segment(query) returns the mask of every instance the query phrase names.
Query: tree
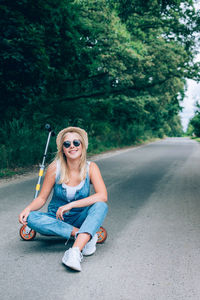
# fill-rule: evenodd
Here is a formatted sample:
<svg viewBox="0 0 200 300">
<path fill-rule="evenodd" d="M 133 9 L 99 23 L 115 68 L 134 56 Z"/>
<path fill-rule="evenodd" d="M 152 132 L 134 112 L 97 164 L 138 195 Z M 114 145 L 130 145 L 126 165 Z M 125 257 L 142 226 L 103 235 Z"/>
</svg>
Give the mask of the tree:
<svg viewBox="0 0 200 300">
<path fill-rule="evenodd" d="M 200 137 L 200 105 L 197 101 L 196 104 L 196 109 L 194 117 L 190 120 L 188 127 L 188 132 L 189 134 L 193 134 L 193 133 L 198 137 Z"/>
<path fill-rule="evenodd" d="M 1 92 L 0 103 L 1 123 L 1 134 L 0 147 L 4 148 L 12 139 L 23 140 L 25 147 L 18 146 L 19 155 L 15 158 L 17 164 L 24 163 L 22 151 L 29 153 L 27 147 L 33 138 L 40 142 L 40 128 L 49 120 L 57 131 L 66 126 L 71 125 L 84 127 L 91 137 L 90 150 L 95 151 L 101 148 L 103 140 L 107 147 L 128 145 L 148 136 L 181 135 L 180 119 L 178 115 L 180 110 L 180 102 L 184 97 L 186 78 L 192 78 L 199 81 L 199 64 L 194 62 L 196 42 L 195 36 L 199 29 L 200 23 L 199 12 L 194 10 L 194 0 L 149 0 L 145 1 L 133 0 L 69 0 L 52 0 L 42 1 L 24 0 L 8 1 L 2 0 L 0 7 L 0 27 L 2 31 L 0 64 Z M 34 163 L 39 155 L 40 149 L 34 149 L 30 163 Z M 10 153 L 5 154 L 9 165 L 13 153 L 11 148 Z"/>
</svg>

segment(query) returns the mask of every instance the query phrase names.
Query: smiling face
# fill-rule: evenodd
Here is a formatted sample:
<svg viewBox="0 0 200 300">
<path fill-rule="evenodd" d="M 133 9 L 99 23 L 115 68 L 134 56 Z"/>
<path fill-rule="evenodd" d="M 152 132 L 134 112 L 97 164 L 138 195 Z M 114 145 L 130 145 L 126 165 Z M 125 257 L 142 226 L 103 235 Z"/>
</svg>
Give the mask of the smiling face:
<svg viewBox="0 0 200 300">
<path fill-rule="evenodd" d="M 69 147 L 67 148 L 63 146 L 63 151 L 66 157 L 66 158 L 71 159 L 77 159 L 81 157 L 82 151 L 82 144 L 81 142 L 79 146 L 75 146 L 73 142 L 74 140 L 78 140 L 81 141 L 81 138 L 79 134 L 75 132 L 68 132 L 64 137 L 64 138 L 63 142 L 67 142 L 66 141 L 71 143 Z"/>
</svg>

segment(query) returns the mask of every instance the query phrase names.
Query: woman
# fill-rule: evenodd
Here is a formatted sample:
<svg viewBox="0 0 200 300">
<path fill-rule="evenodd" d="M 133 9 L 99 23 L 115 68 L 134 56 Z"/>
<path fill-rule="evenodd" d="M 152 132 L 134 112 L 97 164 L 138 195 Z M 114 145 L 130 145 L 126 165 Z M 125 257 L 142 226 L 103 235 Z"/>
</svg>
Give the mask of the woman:
<svg viewBox="0 0 200 300">
<path fill-rule="evenodd" d="M 78 127 L 68 127 L 59 132 L 56 140 L 57 146 L 57 154 L 55 159 L 49 166 L 46 173 L 41 191 L 38 197 L 31 202 L 19 215 L 19 222 L 27 225 L 31 228 L 42 234 L 49 235 L 58 235 L 68 239 L 74 235 L 75 241 L 72 247 L 64 253 L 62 260 L 63 264 L 77 271 L 81 271 L 81 267 L 80 263 L 84 255 L 92 255 L 96 250 L 96 244 L 98 237 L 96 233 L 102 224 L 107 212 L 107 191 L 98 166 L 93 162 L 86 161 L 86 151 L 88 147 L 88 140 L 87 133 L 82 129 Z M 48 213 L 38 212 L 37 210 L 44 206 L 53 187 L 54 190 L 53 195 L 48 207 Z M 90 182 L 93 184 L 95 193 L 90 196 Z"/>
</svg>

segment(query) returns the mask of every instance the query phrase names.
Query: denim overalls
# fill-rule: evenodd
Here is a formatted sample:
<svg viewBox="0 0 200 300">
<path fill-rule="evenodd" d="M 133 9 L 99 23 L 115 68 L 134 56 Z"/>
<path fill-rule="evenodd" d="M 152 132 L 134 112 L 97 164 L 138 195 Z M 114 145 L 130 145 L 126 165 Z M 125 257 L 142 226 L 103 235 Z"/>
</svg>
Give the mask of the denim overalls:
<svg viewBox="0 0 200 300">
<path fill-rule="evenodd" d="M 48 206 L 48 212 L 44 213 L 39 211 L 31 211 L 27 219 L 28 225 L 31 228 L 42 234 L 47 235 L 57 235 L 69 239 L 73 230 L 73 226 L 79 228 L 78 233 L 89 233 L 93 237 L 95 233 L 99 230 L 107 213 L 108 208 L 106 202 L 97 202 L 90 206 L 78 208 L 74 208 L 69 211 L 63 215 L 64 221 L 56 219 L 56 213 L 58 208 L 68 203 L 67 194 L 66 189 L 62 185 L 58 183 L 60 177 L 59 170 L 59 161 L 57 164 L 56 181 L 54 186 L 54 190 L 52 198 Z M 87 161 L 87 175 L 84 184 L 80 190 L 77 190 L 73 201 L 79 200 L 88 197 L 90 193 L 89 163 Z"/>
<path fill-rule="evenodd" d="M 68 201 L 67 196 L 67 189 L 62 186 L 63 185 L 58 183 L 60 179 L 60 166 L 59 161 L 57 161 L 56 180 L 54 187 L 54 190 L 53 195 L 48 207 L 48 212 L 52 212 L 52 213 L 56 214 L 58 208 L 70 202 L 71 201 Z M 89 168 L 89 162 L 87 162 L 87 173 L 86 177 L 85 182 L 82 188 L 76 192 L 74 199 L 71 202 L 74 201 L 82 199 L 88 197 L 90 194 L 90 187 Z M 76 209 L 72 209 L 70 213 L 73 211 L 80 212 L 84 209 L 82 208 L 74 208 Z"/>
</svg>

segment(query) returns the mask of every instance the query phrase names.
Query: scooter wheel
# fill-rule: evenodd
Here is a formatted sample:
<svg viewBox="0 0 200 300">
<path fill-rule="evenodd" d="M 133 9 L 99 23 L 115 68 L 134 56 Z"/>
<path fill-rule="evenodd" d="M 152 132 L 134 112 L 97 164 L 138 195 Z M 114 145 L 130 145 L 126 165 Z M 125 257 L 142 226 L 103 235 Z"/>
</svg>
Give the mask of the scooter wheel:
<svg viewBox="0 0 200 300">
<path fill-rule="evenodd" d="M 103 243 L 107 238 L 107 232 L 105 228 L 104 227 L 100 227 L 99 231 L 97 232 L 98 238 L 97 243 Z"/>
<path fill-rule="evenodd" d="M 26 241 L 29 241 L 34 239 L 36 235 L 36 231 L 30 228 L 30 230 L 27 230 L 27 225 L 23 225 L 20 229 L 19 233 L 20 233 L 21 238 Z"/>
</svg>

